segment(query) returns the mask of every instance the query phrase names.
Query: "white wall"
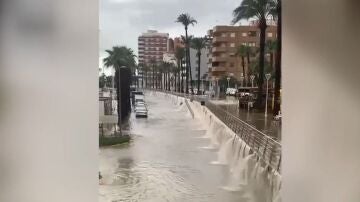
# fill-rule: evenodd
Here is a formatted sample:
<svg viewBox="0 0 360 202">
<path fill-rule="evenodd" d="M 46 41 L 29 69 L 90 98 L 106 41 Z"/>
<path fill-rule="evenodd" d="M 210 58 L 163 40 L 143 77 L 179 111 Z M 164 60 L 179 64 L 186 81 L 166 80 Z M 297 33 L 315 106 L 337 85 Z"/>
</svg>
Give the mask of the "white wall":
<svg viewBox="0 0 360 202">
<path fill-rule="evenodd" d="M 303 0 L 301 1 L 283 1 L 283 28 L 283 136 L 283 197 L 283 201 L 301 202 L 320 201 L 333 202 L 356 202 L 360 201 L 360 178 L 359 174 L 360 168 L 360 63 L 360 2 L 355 0 Z"/>
</svg>

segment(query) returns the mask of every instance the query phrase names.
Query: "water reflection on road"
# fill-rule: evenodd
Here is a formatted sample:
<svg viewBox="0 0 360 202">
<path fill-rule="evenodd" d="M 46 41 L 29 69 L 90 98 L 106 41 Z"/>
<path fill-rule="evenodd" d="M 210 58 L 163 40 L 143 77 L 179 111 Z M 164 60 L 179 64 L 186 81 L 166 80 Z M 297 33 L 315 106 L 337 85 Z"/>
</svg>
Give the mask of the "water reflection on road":
<svg viewBox="0 0 360 202">
<path fill-rule="evenodd" d="M 149 117 L 146 119 L 135 119 L 135 117 L 130 118 L 131 126 L 130 130 L 133 135 L 133 140 L 130 144 L 104 148 L 100 148 L 100 171 L 103 177 L 102 182 L 99 188 L 99 202 L 125 201 L 128 202 L 161 202 L 166 201 L 193 202 L 232 202 L 247 201 L 237 192 L 231 192 L 221 189 L 227 182 L 230 175 L 229 170 L 226 166 L 220 165 L 212 165 L 209 163 L 217 159 L 215 151 L 198 149 L 201 147 L 208 145 L 209 139 L 198 138 L 205 134 L 204 126 L 199 122 L 192 119 L 189 113 L 185 110 L 181 110 L 163 97 L 159 97 L 147 95 L 146 100 L 149 107 Z"/>
</svg>

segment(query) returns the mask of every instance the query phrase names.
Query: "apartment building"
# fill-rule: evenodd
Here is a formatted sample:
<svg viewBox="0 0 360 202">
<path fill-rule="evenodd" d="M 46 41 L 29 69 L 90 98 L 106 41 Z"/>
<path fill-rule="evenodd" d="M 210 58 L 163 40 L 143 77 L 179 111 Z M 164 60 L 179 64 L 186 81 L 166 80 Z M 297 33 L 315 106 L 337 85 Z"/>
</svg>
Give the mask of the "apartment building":
<svg viewBox="0 0 360 202">
<path fill-rule="evenodd" d="M 155 61 L 160 63 L 163 59 L 163 54 L 167 52 L 169 48 L 169 34 L 167 33 L 159 33 L 158 31 L 154 30 L 149 30 L 145 33 L 144 33 L 138 37 L 138 64 L 148 64 L 151 60 L 155 60 Z"/>
<path fill-rule="evenodd" d="M 195 81 L 197 81 L 198 77 L 198 63 L 197 50 L 190 48 L 190 62 L 192 70 L 192 79 Z M 202 49 L 201 53 L 200 62 L 200 79 L 203 80 L 204 74 L 205 76 L 208 72 L 208 49 Z"/>
<path fill-rule="evenodd" d="M 221 77 L 230 75 L 235 77 L 235 78 L 239 79 L 242 74 L 246 76 L 249 69 L 249 66 L 245 60 L 245 72 L 243 72 L 240 58 L 236 56 L 236 49 L 241 45 L 246 45 L 252 47 L 259 47 L 259 39 L 260 31 L 255 23 L 251 25 L 243 26 L 216 26 L 211 30 L 208 31 L 208 35 L 212 38 L 212 46 L 208 55 L 209 57 L 208 61 L 209 75 L 209 79 L 214 80 Z M 266 32 L 266 40 L 276 40 L 276 26 L 272 25 L 269 25 Z M 252 57 L 251 61 L 255 59 Z"/>
</svg>

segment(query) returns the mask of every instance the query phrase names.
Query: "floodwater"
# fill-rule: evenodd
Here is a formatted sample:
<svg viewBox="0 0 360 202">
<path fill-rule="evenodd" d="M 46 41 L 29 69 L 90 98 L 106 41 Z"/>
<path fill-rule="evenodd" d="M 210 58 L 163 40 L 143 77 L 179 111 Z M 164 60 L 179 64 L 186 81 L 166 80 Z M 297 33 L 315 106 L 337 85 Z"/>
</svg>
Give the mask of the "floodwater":
<svg viewBox="0 0 360 202">
<path fill-rule="evenodd" d="M 249 111 L 249 110 L 243 108 L 239 109 L 238 102 L 234 97 L 228 96 L 223 100 L 216 100 L 210 101 L 213 103 L 217 105 L 223 109 L 229 112 L 233 115 L 253 126 L 260 131 L 274 138 L 279 141 L 281 141 L 281 122 L 279 121 L 274 120 L 272 114 L 269 112 L 268 116 L 266 118 L 263 112 L 258 112 L 254 110 Z"/>
<path fill-rule="evenodd" d="M 233 177 L 227 164 L 215 164 L 218 158 L 217 149 L 205 149 L 209 144 L 209 139 L 204 137 L 207 128 L 201 121 L 192 118 L 184 104 L 180 106 L 175 105 L 172 100 L 160 95 L 152 95 L 146 94 L 146 100 L 149 110 L 148 118 L 136 118 L 132 115 L 129 121 L 130 131 L 133 137 L 132 143 L 128 144 L 104 148 L 100 148 L 100 170 L 102 177 L 99 187 L 99 202 L 220 202 L 247 202 L 254 201 L 246 194 L 246 190 L 231 189 L 227 186 Z M 257 202 L 265 202 L 263 199 Z"/>
</svg>

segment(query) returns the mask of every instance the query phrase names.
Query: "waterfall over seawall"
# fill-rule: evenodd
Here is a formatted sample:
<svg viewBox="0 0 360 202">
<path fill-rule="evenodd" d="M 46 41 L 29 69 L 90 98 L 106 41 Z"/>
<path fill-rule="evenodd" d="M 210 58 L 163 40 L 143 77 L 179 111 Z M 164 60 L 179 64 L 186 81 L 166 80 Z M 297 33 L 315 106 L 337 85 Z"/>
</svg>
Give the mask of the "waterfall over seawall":
<svg viewBox="0 0 360 202">
<path fill-rule="evenodd" d="M 209 110 L 196 101 L 187 101 L 194 115 L 194 118 L 201 123 L 206 131 L 205 135 L 199 138 L 209 138 L 209 145 L 200 148 L 217 150 L 217 160 L 210 162 L 211 164 L 220 165 L 226 165 L 230 170 L 231 174 L 226 185 L 221 187 L 222 188 L 228 191 L 235 191 L 240 193 L 244 193 L 245 198 L 252 202 L 280 202 L 281 177 L 279 173 L 268 166 L 252 151 L 248 144 L 244 141 L 221 121 Z M 182 111 L 189 110 L 185 103 L 185 98 L 167 94 L 167 95 L 177 107 L 177 111 Z"/>
</svg>

